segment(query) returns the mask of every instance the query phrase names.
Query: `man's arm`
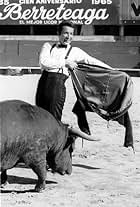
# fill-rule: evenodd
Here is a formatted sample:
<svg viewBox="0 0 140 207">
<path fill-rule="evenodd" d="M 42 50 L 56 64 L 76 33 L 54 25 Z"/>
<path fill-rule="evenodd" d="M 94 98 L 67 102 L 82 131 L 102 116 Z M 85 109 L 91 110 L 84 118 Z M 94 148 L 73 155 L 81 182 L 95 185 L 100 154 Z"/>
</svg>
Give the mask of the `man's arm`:
<svg viewBox="0 0 140 207">
<path fill-rule="evenodd" d="M 112 67 L 102 61 L 97 59 L 97 58 L 92 57 L 88 55 L 87 59 L 86 60 L 88 64 L 91 64 L 103 67 L 111 69 L 114 69 Z"/>
<path fill-rule="evenodd" d="M 111 69 L 113 69 L 112 67 L 102 61 L 87 54 L 86 52 L 79 48 L 75 48 L 76 50 L 75 49 L 75 54 L 77 54 L 77 63 L 83 63 L 95 65 Z"/>
</svg>

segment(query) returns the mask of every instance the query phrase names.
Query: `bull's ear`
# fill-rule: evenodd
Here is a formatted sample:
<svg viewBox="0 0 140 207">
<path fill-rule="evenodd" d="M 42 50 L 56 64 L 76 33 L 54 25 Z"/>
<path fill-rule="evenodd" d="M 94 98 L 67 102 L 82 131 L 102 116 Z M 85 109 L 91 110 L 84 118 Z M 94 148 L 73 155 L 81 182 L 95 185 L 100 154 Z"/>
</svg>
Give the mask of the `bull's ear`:
<svg viewBox="0 0 140 207">
<path fill-rule="evenodd" d="M 77 137 L 78 136 L 72 135 L 70 133 L 69 137 L 70 141 L 70 148 L 71 152 L 73 152 L 75 148 L 75 141 Z"/>
<path fill-rule="evenodd" d="M 63 149 L 65 149 L 69 147 L 75 146 L 75 141 L 77 137 L 78 136 L 76 136 L 69 134 L 69 133 L 68 131 L 68 136 L 66 142 L 66 143 Z"/>
<path fill-rule="evenodd" d="M 75 141 L 77 137 L 74 138 L 73 136 L 73 144 L 72 142 L 71 147 L 72 153 L 74 151 L 75 147 Z"/>
<path fill-rule="evenodd" d="M 71 138 L 71 143 L 75 142 L 75 141 L 78 137 L 78 136 L 74 134 L 69 130 L 68 131 L 68 136 L 70 140 Z"/>
</svg>

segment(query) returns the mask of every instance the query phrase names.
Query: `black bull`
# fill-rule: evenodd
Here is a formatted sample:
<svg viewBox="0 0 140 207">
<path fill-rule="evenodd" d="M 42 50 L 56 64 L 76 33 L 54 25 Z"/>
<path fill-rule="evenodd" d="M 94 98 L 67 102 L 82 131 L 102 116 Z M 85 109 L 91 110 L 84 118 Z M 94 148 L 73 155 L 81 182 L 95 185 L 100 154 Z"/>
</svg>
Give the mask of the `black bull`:
<svg viewBox="0 0 140 207">
<path fill-rule="evenodd" d="M 4 101 L 0 103 L 0 116 L 1 144 L 0 148 L 1 152 L 1 161 L 0 165 L 1 175 L 1 184 L 5 184 L 7 181 L 7 175 L 6 170 L 11 168 L 15 166 L 18 162 L 24 162 L 28 166 L 36 173 L 38 177 L 38 181 L 35 188 L 38 192 L 45 188 L 46 170 L 46 166 L 52 169 L 53 172 L 57 172 L 61 174 L 71 174 L 72 170 L 72 154 L 76 136 L 78 136 L 90 141 L 96 141 L 92 137 L 87 135 L 84 133 L 68 127 L 68 125 L 65 125 L 61 122 L 56 120 L 50 113 L 43 109 L 39 107 L 31 105 L 25 102 L 17 100 L 12 100 L 10 101 Z"/>
</svg>

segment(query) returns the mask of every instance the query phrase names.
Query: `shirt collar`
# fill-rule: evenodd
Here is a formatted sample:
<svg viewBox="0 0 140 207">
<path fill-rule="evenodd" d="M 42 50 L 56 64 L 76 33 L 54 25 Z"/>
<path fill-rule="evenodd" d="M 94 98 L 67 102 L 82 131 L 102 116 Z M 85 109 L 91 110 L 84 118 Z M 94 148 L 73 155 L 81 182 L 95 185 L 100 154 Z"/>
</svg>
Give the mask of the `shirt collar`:
<svg viewBox="0 0 140 207">
<path fill-rule="evenodd" d="M 63 48 L 67 49 L 69 46 L 70 45 L 63 45 L 62 43 L 58 42 L 57 47 L 59 48 Z"/>
</svg>

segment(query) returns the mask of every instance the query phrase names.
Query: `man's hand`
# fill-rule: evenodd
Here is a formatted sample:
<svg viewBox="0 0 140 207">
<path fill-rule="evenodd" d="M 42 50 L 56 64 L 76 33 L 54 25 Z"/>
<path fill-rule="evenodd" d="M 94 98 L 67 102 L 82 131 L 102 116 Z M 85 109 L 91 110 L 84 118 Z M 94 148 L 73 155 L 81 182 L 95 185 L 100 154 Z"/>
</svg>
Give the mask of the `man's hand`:
<svg viewBox="0 0 140 207">
<path fill-rule="evenodd" d="M 72 70 L 78 66 L 77 63 L 71 60 L 66 59 L 65 64 L 65 65 L 68 69 Z"/>
</svg>

